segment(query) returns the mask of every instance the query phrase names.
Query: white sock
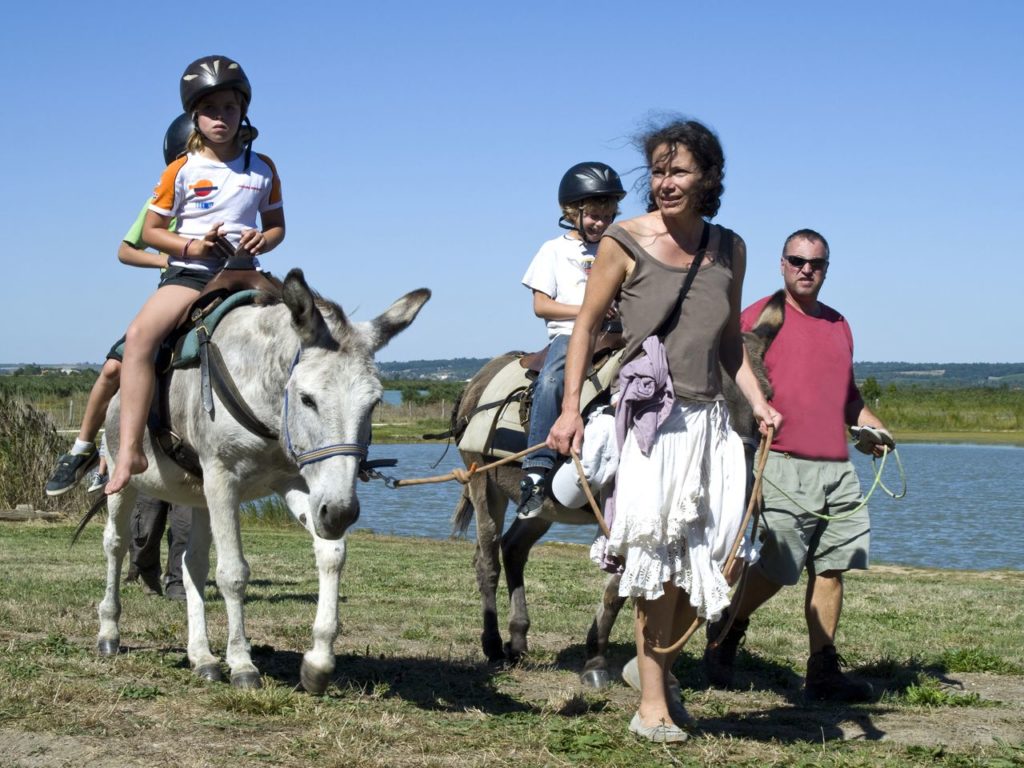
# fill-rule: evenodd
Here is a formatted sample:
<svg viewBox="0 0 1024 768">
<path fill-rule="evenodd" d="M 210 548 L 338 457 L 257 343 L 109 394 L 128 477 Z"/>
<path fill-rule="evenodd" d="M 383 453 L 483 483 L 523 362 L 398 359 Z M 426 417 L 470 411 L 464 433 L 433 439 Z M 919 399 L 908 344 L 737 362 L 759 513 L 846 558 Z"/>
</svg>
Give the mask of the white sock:
<svg viewBox="0 0 1024 768">
<path fill-rule="evenodd" d="M 535 471 L 527 471 L 527 477 L 533 485 L 538 485 L 544 477 L 545 477 L 546 473 Z"/>
<path fill-rule="evenodd" d="M 93 442 L 83 441 L 76 438 L 74 445 L 71 451 L 71 455 L 81 455 L 90 453 L 95 450 L 95 446 Z"/>
</svg>

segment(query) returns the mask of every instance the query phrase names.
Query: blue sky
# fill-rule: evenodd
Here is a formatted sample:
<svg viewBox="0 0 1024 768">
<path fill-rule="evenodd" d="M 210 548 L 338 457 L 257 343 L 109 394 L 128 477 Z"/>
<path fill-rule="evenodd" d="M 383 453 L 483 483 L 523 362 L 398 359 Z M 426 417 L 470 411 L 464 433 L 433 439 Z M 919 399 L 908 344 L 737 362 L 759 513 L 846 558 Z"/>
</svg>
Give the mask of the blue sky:
<svg viewBox="0 0 1024 768">
<path fill-rule="evenodd" d="M 851 319 L 858 361 L 963 362 L 1024 361 L 1024 346 L 1011 331 L 1024 287 L 1022 236 L 1024 150 L 1024 4 L 1016 2 L 653 2 L 378 3 L 246 3 L 180 7 L 176 23 L 154 3 L 71 4 L 44 1 L 8 8 L 0 35 L 5 109 L 0 144 L 7 182 L 0 187 L 0 208 L 6 213 L 4 279 L 0 287 L 0 362 L 98 362 L 155 286 L 156 272 L 120 265 L 116 248 L 160 174 L 162 132 L 179 111 L 178 78 L 188 61 L 212 52 L 239 59 L 253 83 L 252 120 L 262 133 L 255 147 L 275 159 L 283 181 L 288 236 L 263 262 L 276 274 L 301 265 L 311 284 L 359 319 L 374 317 L 405 291 L 426 285 L 435 293 L 414 325 L 379 354 L 381 360 L 487 356 L 543 346 L 546 334 L 519 279 L 541 242 L 557 234 L 556 186 L 565 169 L 582 159 L 609 162 L 632 186 L 642 160 L 629 141 L 650 113 L 677 112 L 700 119 L 717 131 L 727 154 L 726 191 L 717 221 L 739 232 L 749 245 L 746 303 L 779 288 L 778 259 L 784 236 L 802 226 L 819 230 L 831 241 L 833 263 L 821 298 Z M 641 212 L 640 195 L 632 191 L 623 204 L 624 217 Z"/>
</svg>

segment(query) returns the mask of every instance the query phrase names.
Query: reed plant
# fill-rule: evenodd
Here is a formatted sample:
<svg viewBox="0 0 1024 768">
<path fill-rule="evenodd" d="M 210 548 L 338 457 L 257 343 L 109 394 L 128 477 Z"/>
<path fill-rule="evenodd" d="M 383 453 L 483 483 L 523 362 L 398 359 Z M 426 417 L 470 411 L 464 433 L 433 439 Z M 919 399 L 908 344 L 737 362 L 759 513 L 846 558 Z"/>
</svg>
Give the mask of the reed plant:
<svg viewBox="0 0 1024 768">
<path fill-rule="evenodd" d="M 59 435 L 50 416 L 19 397 L 0 390 L 0 509 L 12 509 L 24 503 L 38 510 L 69 512 L 81 509 L 85 503 L 85 493 L 78 488 L 58 498 L 45 496 L 44 487 L 58 457 L 69 448 L 70 442 L 66 437 Z"/>
</svg>

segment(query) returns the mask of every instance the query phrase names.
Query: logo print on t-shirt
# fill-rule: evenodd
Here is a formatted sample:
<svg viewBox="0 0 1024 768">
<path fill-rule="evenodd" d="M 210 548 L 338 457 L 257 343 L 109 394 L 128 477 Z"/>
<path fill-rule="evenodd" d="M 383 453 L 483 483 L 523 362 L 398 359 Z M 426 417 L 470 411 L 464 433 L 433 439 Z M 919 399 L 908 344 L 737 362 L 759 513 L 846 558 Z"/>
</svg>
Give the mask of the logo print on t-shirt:
<svg viewBox="0 0 1024 768">
<path fill-rule="evenodd" d="M 204 179 L 201 179 L 193 184 L 189 185 L 189 189 L 193 191 L 198 197 L 206 197 L 218 189 L 218 187 L 214 185 L 212 181 Z"/>
</svg>

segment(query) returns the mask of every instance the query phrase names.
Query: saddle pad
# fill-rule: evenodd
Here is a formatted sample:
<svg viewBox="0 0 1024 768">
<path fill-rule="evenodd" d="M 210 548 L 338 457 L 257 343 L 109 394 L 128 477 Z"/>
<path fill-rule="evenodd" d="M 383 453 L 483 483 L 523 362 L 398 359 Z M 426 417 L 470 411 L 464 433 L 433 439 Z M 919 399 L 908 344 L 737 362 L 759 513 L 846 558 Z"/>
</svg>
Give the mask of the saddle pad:
<svg viewBox="0 0 1024 768">
<path fill-rule="evenodd" d="M 530 372 L 521 365 L 517 357 L 499 371 L 484 389 L 479 401 L 480 405 L 494 403 L 493 407 L 474 414 L 458 442 L 459 449 L 466 452 L 478 453 L 499 458 L 511 455 L 527 448 L 527 424 L 523 424 L 520 417 L 522 396 L 533 382 Z M 612 383 L 617 377 L 625 349 L 619 349 L 595 362 L 595 370 L 589 371 L 581 389 L 581 411 L 585 413 L 588 407 L 602 394 L 608 391 Z"/>
<path fill-rule="evenodd" d="M 205 326 L 208 334 L 212 336 L 217 325 L 229 311 L 238 307 L 251 304 L 259 292 L 255 290 L 246 290 L 229 295 L 221 302 L 206 316 L 202 319 L 201 324 Z M 172 363 L 172 368 L 182 368 L 198 362 L 199 342 L 195 328 L 192 328 L 176 343 Z"/>
<path fill-rule="evenodd" d="M 459 450 L 501 457 L 510 455 L 526 448 L 526 432 L 519 419 L 520 396 L 530 385 L 529 371 L 522 367 L 518 357 L 512 360 L 495 375 L 485 388 L 479 400 L 480 405 L 495 403 L 494 407 L 479 412 L 472 416 L 458 443 Z"/>
</svg>

